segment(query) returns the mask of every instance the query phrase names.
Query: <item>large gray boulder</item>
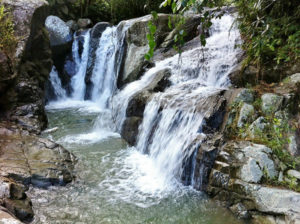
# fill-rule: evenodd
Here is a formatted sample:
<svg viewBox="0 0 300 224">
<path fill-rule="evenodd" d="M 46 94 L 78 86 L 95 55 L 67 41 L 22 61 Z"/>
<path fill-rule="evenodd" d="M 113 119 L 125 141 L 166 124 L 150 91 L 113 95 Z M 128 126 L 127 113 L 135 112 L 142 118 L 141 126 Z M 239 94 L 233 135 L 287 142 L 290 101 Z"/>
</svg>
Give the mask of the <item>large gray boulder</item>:
<svg viewBox="0 0 300 224">
<path fill-rule="evenodd" d="M 48 16 L 45 22 L 46 29 L 48 30 L 50 38 L 50 42 L 51 46 L 58 46 L 67 44 L 71 42 L 72 40 L 72 32 L 69 26 L 62 20 L 59 17 L 50 15 L 52 16 Z"/>
</svg>

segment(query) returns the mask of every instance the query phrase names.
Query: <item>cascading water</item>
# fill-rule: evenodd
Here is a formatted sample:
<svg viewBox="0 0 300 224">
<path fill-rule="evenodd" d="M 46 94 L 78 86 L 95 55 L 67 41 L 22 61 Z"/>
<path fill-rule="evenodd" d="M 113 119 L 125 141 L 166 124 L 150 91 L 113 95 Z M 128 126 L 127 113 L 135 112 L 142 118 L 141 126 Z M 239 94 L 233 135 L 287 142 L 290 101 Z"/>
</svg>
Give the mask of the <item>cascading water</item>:
<svg viewBox="0 0 300 224">
<path fill-rule="evenodd" d="M 193 49 L 158 62 L 138 80 L 130 83 L 121 90 L 115 89 L 123 54 L 123 40 L 127 29 L 133 21 L 127 22 L 121 26 L 107 28 L 101 36 L 96 54 L 96 60 L 91 79 L 93 84 L 92 101 L 83 101 L 85 90 L 85 77 L 89 37 L 89 32 L 84 33 L 83 52 L 79 53 L 79 40 L 75 38 L 73 45 L 73 56 L 77 66 L 77 73 L 72 79 L 73 94 L 69 102 L 56 103 L 51 102 L 47 107 L 51 127 L 59 126 L 58 131 L 48 136 L 63 145 L 79 157 L 78 173 L 77 181 L 65 188 L 54 187 L 46 192 L 42 189 L 31 189 L 36 218 L 35 223 L 75 223 L 79 221 L 84 223 L 220 223 L 225 219 L 230 223 L 240 223 L 223 211 L 217 210 L 215 204 L 211 205 L 207 203 L 205 195 L 182 185 L 180 180 L 183 170 L 183 161 L 195 152 L 193 145 L 199 145 L 205 137 L 202 128 L 206 117 L 213 105 L 208 101 L 229 85 L 228 74 L 236 62 L 236 56 L 239 50 L 234 48 L 239 39 L 239 32 L 233 27 L 229 33 L 233 20 L 232 16 L 226 15 L 214 22 L 205 48 L 198 46 Z M 131 99 L 143 91 L 153 89 L 153 83 L 157 82 L 157 74 L 164 70 L 171 70 L 171 76 L 167 76 L 171 84 L 162 92 L 153 93 L 151 100 L 147 103 L 139 130 L 136 147 L 128 147 L 115 131 L 120 131 L 126 118 L 126 111 Z M 59 84 L 54 77 L 58 74 L 52 73 L 53 85 Z"/>
<path fill-rule="evenodd" d="M 229 31 L 233 22 L 233 16 L 225 15 L 219 20 L 215 20 L 210 31 L 210 36 L 207 40 L 204 57 L 202 58 L 203 64 L 199 65 L 200 57 L 195 57 L 203 48 L 194 49 L 183 53 L 180 58 L 182 66 L 178 67 L 177 63 L 179 59 L 178 56 L 168 59 L 163 63 L 158 64 L 164 66 L 171 67 L 172 75 L 170 78 L 173 85 L 163 93 L 157 93 L 150 102 L 146 106 L 142 125 L 140 126 L 137 149 L 143 152 L 147 152 L 154 162 L 156 167 L 159 167 L 161 175 L 164 176 L 166 183 L 173 178 L 180 178 L 182 174 L 182 161 L 194 152 L 187 151 L 193 141 L 201 136 L 201 128 L 204 116 L 207 112 L 203 106 L 208 97 L 218 93 L 222 87 L 229 86 L 228 75 L 237 61 L 236 56 L 239 51 L 235 46 L 240 37 L 237 29 L 233 29 L 229 35 Z M 215 106 L 212 102 L 211 107 Z M 200 139 L 204 139 L 203 135 Z"/>
<path fill-rule="evenodd" d="M 115 89 L 116 81 L 116 75 L 115 66 L 117 50 L 115 50 L 119 48 L 119 42 L 116 33 L 116 27 L 108 28 L 105 30 L 100 39 L 99 46 L 96 52 L 96 62 L 91 79 L 93 84 L 92 97 L 92 101 L 97 102 L 101 108 L 107 108 L 109 100 L 113 94 Z"/>
<path fill-rule="evenodd" d="M 72 77 L 71 82 L 71 86 L 73 91 L 72 96 L 73 99 L 78 100 L 83 100 L 84 98 L 86 87 L 85 82 L 85 78 L 87 66 L 90 40 L 90 32 L 89 30 L 84 33 L 78 36 L 77 36 L 75 32 L 74 36 L 74 40 L 73 42 L 72 51 L 73 59 L 76 65 L 76 74 Z M 83 37 L 83 49 L 81 55 L 79 53 L 79 42 L 82 35 Z"/>
<path fill-rule="evenodd" d="M 59 79 L 58 73 L 55 67 L 56 66 L 53 66 L 51 71 L 49 77 L 50 82 L 54 90 L 54 93 L 56 97 L 56 100 L 61 100 L 66 98 L 67 96 L 65 89 L 63 89 L 60 78 Z"/>
</svg>

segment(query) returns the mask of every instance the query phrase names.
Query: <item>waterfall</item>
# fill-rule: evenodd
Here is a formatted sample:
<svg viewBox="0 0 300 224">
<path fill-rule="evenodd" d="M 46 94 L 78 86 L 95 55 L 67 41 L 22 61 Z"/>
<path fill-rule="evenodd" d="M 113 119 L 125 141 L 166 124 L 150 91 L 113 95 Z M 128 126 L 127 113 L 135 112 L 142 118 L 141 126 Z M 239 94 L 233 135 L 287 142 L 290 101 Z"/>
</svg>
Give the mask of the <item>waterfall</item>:
<svg viewBox="0 0 300 224">
<path fill-rule="evenodd" d="M 49 77 L 50 82 L 54 90 L 54 94 L 55 94 L 57 100 L 61 100 L 66 98 L 67 95 L 65 89 L 63 89 L 60 78 L 59 79 L 58 73 L 55 67 L 56 66 L 53 66 L 51 71 Z"/>
<path fill-rule="evenodd" d="M 214 102 L 210 103 L 208 99 L 219 93 L 223 89 L 230 85 L 228 75 L 237 62 L 236 56 L 240 50 L 234 46 L 240 41 L 240 36 L 237 28 L 233 27 L 229 36 L 229 31 L 233 22 L 233 17 L 228 14 L 219 19 L 214 20 L 206 46 L 190 50 L 182 53 L 181 58 L 177 55 L 156 64 L 156 66 L 148 71 L 141 79 L 128 85 L 124 90 L 119 93 L 122 104 L 128 104 L 129 98 L 146 87 L 145 80 L 149 83 L 151 75 L 155 75 L 155 71 L 165 68 L 171 68 L 172 74 L 170 78 L 172 85 L 162 93 L 156 93 L 152 99 L 146 106 L 142 123 L 139 129 L 139 134 L 136 149 L 143 153 L 147 153 L 166 182 L 181 178 L 183 161 L 193 155 L 195 148 L 190 146 L 196 141 L 199 145 L 204 138 L 205 140 L 205 135 L 202 131 L 203 117 L 209 113 L 210 108 L 214 107 Z M 121 120 L 124 120 L 124 111 Z"/>
<path fill-rule="evenodd" d="M 116 27 L 108 27 L 103 33 L 99 42 L 99 46 L 96 52 L 96 61 L 91 80 L 93 84 L 92 95 L 92 101 L 97 102 L 101 108 L 107 108 L 108 106 L 109 100 L 113 94 L 116 87 L 116 82 L 117 72 L 115 69 L 115 64 L 117 60 L 117 49 L 121 48 L 122 41 L 120 42 L 116 33 L 117 29 Z"/>
<path fill-rule="evenodd" d="M 87 66 L 90 40 L 90 30 L 86 31 L 82 34 L 78 36 L 77 36 L 76 32 L 74 35 L 74 39 L 72 47 L 72 51 L 73 59 L 76 65 L 76 74 L 72 77 L 71 82 L 71 86 L 73 91 L 72 96 L 73 99 L 78 100 L 83 100 L 84 98 L 86 87 L 85 82 L 85 78 Z M 80 39 L 83 35 L 83 49 L 81 54 L 80 56 L 79 49 L 79 45 Z"/>
<path fill-rule="evenodd" d="M 128 84 L 121 90 L 116 89 L 116 84 L 124 51 L 124 40 L 126 31 L 132 22 L 126 22 L 116 27 L 109 27 L 102 33 L 96 53 L 95 65 L 91 76 L 92 88 L 92 101 L 102 109 L 92 133 L 87 133 L 91 136 L 99 135 L 98 130 L 103 129 L 112 129 L 111 124 L 115 123 L 114 129 L 120 133 L 125 120 L 127 108 L 131 99 L 141 92 L 148 90 L 152 93 L 151 99 L 147 102 L 137 138 L 136 151 L 148 156 L 159 175 L 160 182 L 164 187 L 181 178 L 184 171 L 183 164 L 186 160 L 195 156 L 195 145 L 199 145 L 206 137 L 202 130 L 206 116 L 209 116 L 215 104 L 209 101 L 230 85 L 228 75 L 237 63 L 237 56 L 240 51 L 236 46 L 240 40 L 240 35 L 237 28 L 232 26 L 234 19 L 232 15 L 225 15 L 220 19 L 214 19 L 205 48 L 199 45 L 192 49 L 184 51 L 181 55 L 177 55 L 155 62 L 155 66 L 146 71 L 140 79 Z M 83 101 L 86 89 L 85 80 L 89 47 L 90 31 L 83 33 L 83 49 L 80 55 L 79 50 L 79 36 L 74 37 L 72 51 L 77 73 L 70 82 L 73 89 L 72 99 Z M 167 69 L 172 72 L 168 79 L 171 85 L 162 92 L 153 93 L 152 88 L 157 78 L 159 72 Z M 58 85 L 57 82 L 50 82 L 54 85 Z"/>
</svg>

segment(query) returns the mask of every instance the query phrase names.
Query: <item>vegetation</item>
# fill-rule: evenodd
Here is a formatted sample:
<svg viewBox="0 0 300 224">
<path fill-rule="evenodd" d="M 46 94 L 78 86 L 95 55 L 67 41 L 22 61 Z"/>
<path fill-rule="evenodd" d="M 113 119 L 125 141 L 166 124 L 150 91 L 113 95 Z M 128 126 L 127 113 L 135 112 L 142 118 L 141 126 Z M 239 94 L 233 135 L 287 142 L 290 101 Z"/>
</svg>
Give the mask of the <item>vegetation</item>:
<svg viewBox="0 0 300 224">
<path fill-rule="evenodd" d="M 54 0 L 48 0 L 52 8 L 52 13 L 57 15 L 65 19 L 75 19 L 81 17 L 87 17 L 91 19 L 95 22 L 103 21 L 107 21 L 111 22 L 115 24 L 123 20 L 124 20 L 141 16 L 152 13 L 150 11 L 165 12 L 170 12 L 168 8 L 163 9 L 159 7 L 161 3 L 161 0 L 70 0 L 66 1 Z"/>
<path fill-rule="evenodd" d="M 247 54 L 247 57 L 243 65 L 254 64 L 258 69 L 260 74 L 264 66 L 275 66 L 279 64 L 286 65 L 293 63 L 300 59 L 300 5 L 298 0 L 275 0 L 233 0 L 238 9 L 239 13 L 238 21 L 240 30 L 244 41 L 243 47 Z"/>
<path fill-rule="evenodd" d="M 0 50 L 9 58 L 11 58 L 12 55 L 16 46 L 16 39 L 14 35 L 14 25 L 13 23 L 11 14 L 9 10 L 5 8 L 5 6 L 1 4 L 1 0 L 0 2 Z"/>
<path fill-rule="evenodd" d="M 240 141 L 246 140 L 258 144 L 263 144 L 272 149 L 275 156 L 274 161 L 278 160 L 277 162 L 280 168 L 283 173 L 290 169 L 298 169 L 300 166 L 300 157 L 294 157 L 289 153 L 287 149 L 290 142 L 290 134 L 294 132 L 295 127 L 289 124 L 289 119 L 284 111 L 280 113 L 269 112 L 263 113 L 261 109 L 262 105 L 262 101 L 260 95 L 256 95 L 256 99 L 252 104 L 255 109 L 255 116 L 253 113 L 253 118 L 263 117 L 263 129 L 254 126 L 254 130 L 250 128 L 253 119 L 249 118 L 244 124 L 243 127 L 238 127 L 237 125 L 243 103 L 244 102 L 236 102 L 231 105 L 229 109 L 231 114 L 229 119 L 231 119 L 226 126 L 226 137 L 231 140 Z M 270 178 L 267 173 L 265 173 L 263 183 L 273 185 L 285 187 L 295 191 L 300 192 L 300 188 L 295 178 L 289 177 L 280 181 L 277 179 Z"/>
</svg>

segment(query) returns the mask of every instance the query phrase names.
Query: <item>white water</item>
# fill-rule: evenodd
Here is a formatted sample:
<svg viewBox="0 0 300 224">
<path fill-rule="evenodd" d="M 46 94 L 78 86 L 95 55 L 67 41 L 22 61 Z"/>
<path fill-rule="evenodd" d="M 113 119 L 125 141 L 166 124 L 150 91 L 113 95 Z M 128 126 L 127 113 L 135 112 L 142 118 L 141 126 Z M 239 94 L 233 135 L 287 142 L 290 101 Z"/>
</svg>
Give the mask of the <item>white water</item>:
<svg viewBox="0 0 300 224">
<path fill-rule="evenodd" d="M 163 93 L 157 93 L 153 99 L 147 105 L 144 114 L 143 122 L 140 127 L 137 148 L 139 151 L 148 153 L 153 162 L 156 169 L 159 169 L 160 177 L 164 180 L 161 182 L 171 183 L 173 178 L 180 179 L 182 172 L 182 163 L 184 159 L 190 156 L 194 152 L 188 150 L 190 145 L 196 140 L 200 143 L 206 136 L 200 132 L 204 116 L 206 112 L 201 106 L 205 104 L 207 98 L 219 92 L 220 88 L 229 86 L 228 74 L 236 63 L 236 56 L 240 49 L 235 49 L 235 45 L 239 38 L 239 32 L 235 29 L 231 30 L 230 37 L 228 32 L 234 19 L 230 16 L 226 15 L 220 20 L 214 20 L 207 43 L 204 54 L 203 63 L 199 63 L 202 48 L 195 49 L 182 53 L 180 68 L 178 65 L 178 55 L 159 64 L 160 66 L 171 67 L 172 74 L 171 79 L 174 84 Z M 212 101 L 211 107 L 215 106 Z"/>
<path fill-rule="evenodd" d="M 109 27 L 103 33 L 99 42 L 99 46 L 96 52 L 96 61 L 95 65 L 91 79 L 93 84 L 92 96 L 92 100 L 98 103 L 101 108 L 107 108 L 109 100 L 114 92 L 116 84 L 116 75 L 115 66 L 116 56 L 117 50 L 120 44 L 117 37 L 116 31 L 116 27 Z"/>
<path fill-rule="evenodd" d="M 50 82 L 54 90 L 54 94 L 56 95 L 57 99 L 57 100 L 61 100 L 66 98 L 67 96 L 65 89 L 63 89 L 60 78 L 59 77 L 56 69 L 55 66 L 53 66 L 51 71 L 49 77 Z"/>
<path fill-rule="evenodd" d="M 126 109 L 131 98 L 148 87 L 155 78 L 158 71 L 167 68 L 171 69 L 172 74 L 170 78 L 173 85 L 162 93 L 156 93 L 152 100 L 147 104 L 144 114 L 144 118 L 140 127 L 137 146 L 128 150 L 125 156 L 116 161 L 118 170 L 110 170 L 115 175 L 109 175 L 99 184 L 111 190 L 114 196 L 129 202 L 133 197 L 137 198 L 137 205 L 146 207 L 159 202 L 167 194 L 175 191 L 180 184 L 180 179 L 182 172 L 182 161 L 191 154 L 187 147 L 196 139 L 200 142 L 206 136 L 200 132 L 205 112 L 201 106 L 205 104 L 208 97 L 218 93 L 221 88 L 225 88 L 229 85 L 228 74 L 236 63 L 236 59 L 239 49 L 235 49 L 235 45 L 239 40 L 239 32 L 233 27 L 229 36 L 229 31 L 233 22 L 233 16 L 225 15 L 222 19 L 214 20 L 207 43 L 206 48 L 198 47 L 183 53 L 181 57 L 177 55 L 159 62 L 144 74 L 141 79 L 128 84 L 123 90 L 115 93 L 115 84 L 118 72 L 115 70 L 116 60 L 121 59 L 116 56 L 116 52 L 120 46 L 115 35 L 116 28 L 109 28 L 103 33 L 96 55 L 97 59 L 93 73 L 92 80 L 95 87 L 92 92 L 92 101 L 82 101 L 85 89 L 84 79 L 87 60 L 84 55 L 88 48 L 85 43 L 82 58 L 79 63 L 77 39 L 73 43 L 73 54 L 78 62 L 79 67 L 78 72 L 72 81 L 72 85 L 75 90 L 71 101 L 55 102 L 48 105 L 47 109 L 75 108 L 86 113 L 99 113 L 98 119 L 93 127 L 84 133 L 67 135 L 59 140 L 63 142 L 73 144 L 93 144 L 108 138 L 116 137 L 112 123 L 116 123 L 116 130 L 120 131 L 123 123 L 126 118 Z M 145 202 L 148 197 L 155 199 L 151 204 Z M 85 40 L 89 39 L 89 34 L 85 34 Z M 108 103 L 113 96 L 112 105 Z M 128 178 L 122 178 L 125 172 Z"/>
<path fill-rule="evenodd" d="M 71 85 L 73 90 L 72 97 L 75 100 L 84 100 L 85 92 L 86 88 L 85 79 L 86 71 L 87 67 L 88 59 L 90 36 L 90 30 L 79 36 L 76 36 L 76 32 L 74 35 L 74 39 L 73 43 L 72 50 L 73 59 L 76 65 L 76 74 L 72 77 L 71 81 Z M 79 39 L 81 35 L 83 36 L 84 40 L 83 46 L 83 50 L 81 55 L 79 55 Z"/>
</svg>

